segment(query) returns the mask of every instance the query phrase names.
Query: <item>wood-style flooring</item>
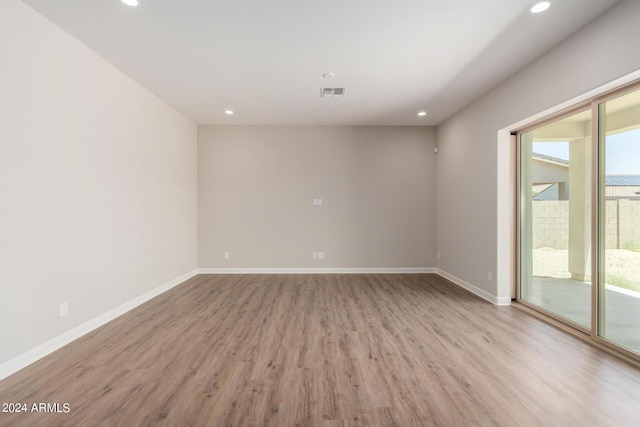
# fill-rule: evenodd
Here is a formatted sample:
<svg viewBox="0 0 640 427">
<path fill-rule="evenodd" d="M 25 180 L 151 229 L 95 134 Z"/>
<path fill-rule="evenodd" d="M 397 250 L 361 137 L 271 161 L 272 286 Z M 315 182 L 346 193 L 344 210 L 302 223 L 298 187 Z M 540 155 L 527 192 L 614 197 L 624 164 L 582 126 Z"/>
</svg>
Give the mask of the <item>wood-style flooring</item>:
<svg viewBox="0 0 640 427">
<path fill-rule="evenodd" d="M 69 413 L 0 413 L 0 426 L 390 426 L 640 426 L 640 371 L 512 307 L 495 307 L 435 275 L 414 275 L 200 275 L 193 278 L 0 382 L 0 402 L 48 403 L 69 404 Z"/>
</svg>

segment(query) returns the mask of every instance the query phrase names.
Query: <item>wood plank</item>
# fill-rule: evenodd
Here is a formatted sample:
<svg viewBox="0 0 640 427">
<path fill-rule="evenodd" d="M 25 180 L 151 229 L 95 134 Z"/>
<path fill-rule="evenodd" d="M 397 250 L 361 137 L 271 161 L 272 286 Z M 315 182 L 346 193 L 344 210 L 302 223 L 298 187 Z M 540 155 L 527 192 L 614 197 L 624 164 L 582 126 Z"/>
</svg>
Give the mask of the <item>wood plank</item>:
<svg viewBox="0 0 640 427">
<path fill-rule="evenodd" d="M 0 382 L 0 402 L 70 404 L 70 413 L 0 413 L 0 426 L 66 425 L 321 426 L 535 425 L 636 426 L 640 417 L 640 371 L 609 355 L 567 335 L 513 307 L 495 307 L 435 275 L 199 275 Z"/>
</svg>

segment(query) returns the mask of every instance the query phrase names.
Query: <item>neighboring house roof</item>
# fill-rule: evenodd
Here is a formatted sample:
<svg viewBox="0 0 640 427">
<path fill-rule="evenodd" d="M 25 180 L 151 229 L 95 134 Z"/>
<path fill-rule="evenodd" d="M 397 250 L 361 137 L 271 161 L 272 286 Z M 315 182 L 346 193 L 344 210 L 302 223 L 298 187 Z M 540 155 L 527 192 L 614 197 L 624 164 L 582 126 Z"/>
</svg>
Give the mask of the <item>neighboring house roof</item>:
<svg viewBox="0 0 640 427">
<path fill-rule="evenodd" d="M 605 194 L 606 199 L 631 199 L 640 200 L 640 175 L 623 174 L 619 175 L 606 175 Z M 533 158 L 540 161 L 568 167 L 569 163 L 567 160 L 537 153 L 533 153 Z M 536 183 L 533 187 L 534 194 L 538 195 L 542 193 L 546 190 L 551 187 L 552 183 Z"/>
<path fill-rule="evenodd" d="M 609 185 L 605 187 L 606 199 L 640 199 L 640 186 L 609 186 Z"/>
<path fill-rule="evenodd" d="M 606 175 L 606 186 L 640 186 L 640 175 Z"/>
<path fill-rule="evenodd" d="M 537 153 L 533 153 L 532 157 L 534 159 L 550 163 L 568 167 L 569 166 L 569 162 L 568 160 L 550 156 Z"/>
<path fill-rule="evenodd" d="M 640 200 L 640 175 L 606 175 L 606 185 L 605 189 L 606 199 L 633 199 Z"/>
</svg>

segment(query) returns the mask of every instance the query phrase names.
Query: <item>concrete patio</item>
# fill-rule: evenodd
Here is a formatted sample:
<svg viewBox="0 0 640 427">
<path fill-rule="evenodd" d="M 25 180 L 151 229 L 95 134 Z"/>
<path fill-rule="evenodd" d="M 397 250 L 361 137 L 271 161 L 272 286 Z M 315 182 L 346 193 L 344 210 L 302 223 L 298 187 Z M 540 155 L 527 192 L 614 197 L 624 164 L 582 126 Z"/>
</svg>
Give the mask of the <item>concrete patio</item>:
<svg viewBox="0 0 640 427">
<path fill-rule="evenodd" d="M 543 277 L 533 277 L 530 297 L 525 299 L 530 302 L 588 328 L 591 326 L 591 284 L 570 279 Z M 606 317 L 606 322 L 601 331 L 602 337 L 640 354 L 640 293 L 631 291 L 607 284 L 605 290 L 604 312 Z"/>
</svg>

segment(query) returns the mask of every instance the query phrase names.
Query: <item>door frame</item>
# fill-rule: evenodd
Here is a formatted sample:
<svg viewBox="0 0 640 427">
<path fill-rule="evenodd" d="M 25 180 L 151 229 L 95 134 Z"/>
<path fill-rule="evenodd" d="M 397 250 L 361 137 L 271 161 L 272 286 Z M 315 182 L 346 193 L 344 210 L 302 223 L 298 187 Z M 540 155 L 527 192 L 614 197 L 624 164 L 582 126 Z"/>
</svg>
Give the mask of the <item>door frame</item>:
<svg viewBox="0 0 640 427">
<path fill-rule="evenodd" d="M 602 227 L 600 223 L 601 219 L 602 199 L 599 189 L 600 177 L 600 134 L 601 130 L 599 105 L 608 101 L 633 92 L 640 90 L 640 80 L 636 80 L 619 87 L 605 92 L 532 122 L 514 131 L 516 135 L 515 160 L 516 167 L 515 194 L 516 223 L 515 242 L 515 258 L 516 302 L 537 313 L 544 319 L 586 341 L 591 343 L 628 362 L 640 367 L 640 354 L 634 352 L 600 336 L 600 313 L 599 308 L 601 287 L 605 285 L 600 276 L 602 272 L 600 268 L 601 257 L 600 234 Z M 521 294 L 522 276 L 522 242 L 523 216 L 526 195 L 521 191 L 522 179 L 521 175 L 522 171 L 522 143 L 521 138 L 522 134 L 580 112 L 590 110 L 592 123 L 591 142 L 592 157 L 591 168 L 591 255 L 591 328 L 587 328 L 541 307 L 522 299 Z"/>
</svg>

